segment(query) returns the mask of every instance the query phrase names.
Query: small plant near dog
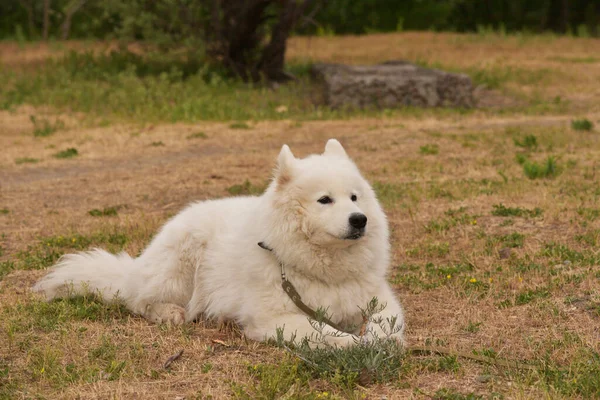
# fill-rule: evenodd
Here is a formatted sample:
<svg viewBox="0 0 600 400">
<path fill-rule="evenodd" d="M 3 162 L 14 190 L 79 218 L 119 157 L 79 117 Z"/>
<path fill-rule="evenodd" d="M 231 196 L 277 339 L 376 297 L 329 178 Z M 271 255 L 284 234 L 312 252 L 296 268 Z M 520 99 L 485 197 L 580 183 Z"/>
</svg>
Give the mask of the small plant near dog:
<svg viewBox="0 0 600 400">
<path fill-rule="evenodd" d="M 34 131 L 33 133 L 35 137 L 45 137 L 49 136 L 54 133 L 58 130 L 64 128 L 64 123 L 58 119 L 53 123 L 46 119 L 37 119 L 37 117 L 31 114 L 30 119 L 34 126 Z"/>
<path fill-rule="evenodd" d="M 201 132 L 196 132 L 191 134 L 187 136 L 187 139 L 207 139 L 208 137 L 204 132 L 200 131 Z"/>
<path fill-rule="evenodd" d="M 21 157 L 23 158 L 19 158 L 15 159 L 15 164 L 19 165 L 23 164 L 32 163 L 37 163 L 39 160 L 35 158 L 25 157 Z"/>
<path fill-rule="evenodd" d="M 161 147 L 166 145 L 161 141 L 154 141 L 156 142 L 152 142 L 151 145 L 153 147 Z"/>
<path fill-rule="evenodd" d="M 396 379 L 405 359 L 404 347 L 392 336 L 401 332 L 404 327 L 396 318 L 389 318 L 385 319 L 376 315 L 385 309 L 385 305 L 380 305 L 377 299 L 373 298 L 362 312 L 364 322 L 362 326 L 353 328 L 362 331 L 358 342 L 351 346 L 345 347 L 332 346 L 327 339 L 331 334 L 325 332 L 326 325 L 324 319 L 329 317 L 323 309 L 317 311 L 317 320 L 311 320 L 311 324 L 315 332 L 308 337 L 300 338 L 299 343 L 294 336 L 289 342 L 284 339 L 284 332 L 281 328 L 277 330 L 276 342 L 277 346 L 282 347 L 303 361 L 303 365 L 316 377 L 334 379 L 344 386 L 351 388 L 358 384 L 364 386 L 374 383 L 385 383 Z M 375 332 L 381 332 L 380 336 Z"/>
<path fill-rule="evenodd" d="M 571 121 L 571 126 L 573 130 L 585 131 L 589 131 L 593 129 L 593 124 L 590 120 L 586 119 L 576 119 Z"/>
<path fill-rule="evenodd" d="M 439 153 L 439 146 L 436 144 L 426 144 L 428 145 L 420 146 L 420 154 L 427 155 L 435 155 Z"/>
<path fill-rule="evenodd" d="M 9 209 L 3 208 L 1 209 L 0 210 L 0 215 L 4 214 L 5 215 L 9 213 L 11 211 L 7 210 Z"/>
<path fill-rule="evenodd" d="M 67 149 L 54 154 L 53 157 L 60 159 L 67 159 L 76 157 L 79 154 L 77 149 L 75 148 L 69 148 Z"/>
<path fill-rule="evenodd" d="M 549 178 L 553 178 L 559 175 L 561 171 L 559 167 L 555 158 L 550 155 L 542 164 L 532 161 L 528 161 L 528 160 L 523 163 L 523 169 L 526 176 L 530 179 Z"/>
<path fill-rule="evenodd" d="M 513 143 L 514 141 L 515 146 L 524 148 L 530 151 L 533 151 L 537 149 L 538 145 L 538 144 L 536 136 L 532 135 L 527 135 L 522 138 L 513 138 Z"/>
</svg>

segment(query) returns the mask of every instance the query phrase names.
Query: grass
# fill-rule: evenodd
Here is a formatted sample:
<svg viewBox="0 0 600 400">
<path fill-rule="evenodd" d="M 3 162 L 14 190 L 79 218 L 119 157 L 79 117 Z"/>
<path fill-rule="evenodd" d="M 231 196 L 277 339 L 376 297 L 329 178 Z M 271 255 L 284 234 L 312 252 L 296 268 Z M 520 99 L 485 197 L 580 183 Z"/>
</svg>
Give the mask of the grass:
<svg viewBox="0 0 600 400">
<path fill-rule="evenodd" d="M 522 163 L 524 174 L 530 179 L 553 178 L 560 174 L 562 170 L 558 165 L 555 157 L 549 155 L 544 162 L 540 163 L 533 161 L 526 160 Z"/>
<path fill-rule="evenodd" d="M 435 155 L 439 153 L 439 146 L 436 144 L 426 144 L 428 145 L 421 146 L 420 149 L 420 154 L 427 155 Z"/>
<path fill-rule="evenodd" d="M 53 157 L 60 159 L 68 159 L 73 158 L 79 155 L 78 149 L 74 148 L 68 148 L 66 149 L 58 152 L 53 155 Z"/>
<path fill-rule="evenodd" d="M 576 119 L 571 121 L 571 126 L 573 130 L 586 131 L 591 131 L 593 128 L 593 123 L 587 119 Z"/>
<path fill-rule="evenodd" d="M 88 214 L 95 217 L 110 216 L 117 216 L 119 208 L 122 208 L 119 206 L 115 206 L 111 207 L 106 207 L 101 210 L 99 209 L 93 209 L 89 211 L 88 210 Z"/>
<path fill-rule="evenodd" d="M 226 189 L 229 194 L 234 196 L 241 195 L 259 195 L 263 193 L 266 188 L 266 185 L 256 185 L 252 184 L 249 180 L 245 180 L 242 184 L 236 184 L 231 186 Z"/>
<path fill-rule="evenodd" d="M 196 139 L 200 138 L 201 139 L 205 139 L 209 137 L 204 132 L 200 131 L 201 132 L 196 132 L 191 134 L 187 136 L 187 139 Z"/>
<path fill-rule="evenodd" d="M 19 165 L 22 164 L 33 164 L 39 162 L 39 159 L 28 157 L 23 157 L 19 158 L 16 158 L 15 160 L 15 164 Z"/>
<path fill-rule="evenodd" d="M 460 35 L 429 32 L 349 37 L 294 38 L 287 49 L 292 65 L 308 65 L 307 61 L 374 63 L 395 57 L 466 72 L 495 92 L 482 91 L 485 101 L 502 98 L 481 110 L 399 110 L 331 111 L 314 105 L 305 72 L 296 73 L 300 82 L 274 89 L 234 81 L 210 68 L 179 63 L 172 72 L 164 63 L 127 56 L 72 55 L 49 63 L 26 61 L 46 48 L 34 43 L 4 56 L 0 97 L 6 129 L 2 138 L 2 203 L 0 208 L 0 398 L 87 398 L 104 397 L 177 398 L 305 398 L 310 399 L 423 398 L 454 399 L 553 398 L 600 398 L 599 351 L 595 324 L 600 314 L 599 245 L 600 193 L 597 183 L 597 137 L 590 131 L 564 128 L 583 114 L 590 123 L 598 118 L 594 97 L 600 72 L 581 61 L 600 46 L 595 40 L 531 35 Z M 338 136 L 375 190 L 388 216 L 393 264 L 388 278 L 405 308 L 409 346 L 435 346 L 449 354 L 401 353 L 390 343 L 377 347 L 318 351 L 282 343 L 260 344 L 243 337 L 237 327 L 203 320 L 178 327 L 151 324 L 127 312 L 119 303 L 104 305 L 91 295 L 46 303 L 28 289 L 63 254 L 97 247 L 138 255 L 163 223 L 192 200 L 262 194 L 280 146 L 287 142 L 298 156 L 322 151 L 325 138 Z M 93 169 L 85 157 L 74 157 L 65 165 L 48 165 L 52 153 L 71 148 L 94 157 Z M 524 370 L 477 362 L 458 353 L 508 359 L 533 366 Z M 40 128 L 63 120 L 65 125 L 46 137 L 33 137 L 31 114 Z M 164 370 L 163 362 L 183 348 L 183 355 Z M 159 141 L 167 144 L 157 158 L 150 146 Z M 16 159 L 32 157 L 40 162 L 18 167 Z M 109 204 L 128 204 L 126 212 Z"/>
<path fill-rule="evenodd" d="M 533 209 L 527 209 L 519 207 L 506 207 L 501 203 L 493 205 L 492 215 L 497 216 L 507 217 L 511 216 L 520 217 L 538 217 L 542 215 L 543 211 L 542 209 L 537 207 Z"/>
<path fill-rule="evenodd" d="M 33 136 L 38 137 L 46 137 L 51 135 L 57 131 L 64 128 L 64 124 L 61 120 L 57 119 L 53 124 L 48 119 L 42 118 L 38 119 L 35 115 L 30 115 L 30 120 L 34 126 Z"/>
<path fill-rule="evenodd" d="M 513 139 L 515 146 L 521 147 L 526 149 L 530 151 L 532 151 L 536 150 L 538 146 L 537 137 L 533 135 L 527 135 L 522 138 L 523 139 L 515 138 Z"/>
</svg>

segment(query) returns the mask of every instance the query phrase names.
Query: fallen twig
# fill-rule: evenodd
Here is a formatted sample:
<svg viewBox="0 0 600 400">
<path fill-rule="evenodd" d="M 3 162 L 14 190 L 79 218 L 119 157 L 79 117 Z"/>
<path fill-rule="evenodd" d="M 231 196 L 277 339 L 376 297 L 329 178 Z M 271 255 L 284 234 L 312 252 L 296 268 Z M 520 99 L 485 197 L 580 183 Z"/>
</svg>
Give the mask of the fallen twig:
<svg viewBox="0 0 600 400">
<path fill-rule="evenodd" d="M 172 363 L 176 360 L 180 358 L 183 353 L 184 350 L 182 349 L 177 353 L 168 358 L 163 367 L 164 369 L 168 369 Z"/>
</svg>

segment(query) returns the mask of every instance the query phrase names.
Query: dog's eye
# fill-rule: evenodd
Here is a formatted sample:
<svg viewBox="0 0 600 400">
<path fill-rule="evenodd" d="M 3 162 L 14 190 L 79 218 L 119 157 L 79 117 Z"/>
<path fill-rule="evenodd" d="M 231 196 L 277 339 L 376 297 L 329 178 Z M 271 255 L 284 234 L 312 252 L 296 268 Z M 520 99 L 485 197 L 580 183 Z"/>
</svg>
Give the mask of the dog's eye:
<svg viewBox="0 0 600 400">
<path fill-rule="evenodd" d="M 357 201 L 357 197 L 354 193 L 352 196 L 351 194 L 351 201 L 355 202 Z"/>
<path fill-rule="evenodd" d="M 319 203 L 324 204 L 328 204 L 333 202 L 333 200 L 328 196 L 322 196 L 318 201 Z"/>
</svg>

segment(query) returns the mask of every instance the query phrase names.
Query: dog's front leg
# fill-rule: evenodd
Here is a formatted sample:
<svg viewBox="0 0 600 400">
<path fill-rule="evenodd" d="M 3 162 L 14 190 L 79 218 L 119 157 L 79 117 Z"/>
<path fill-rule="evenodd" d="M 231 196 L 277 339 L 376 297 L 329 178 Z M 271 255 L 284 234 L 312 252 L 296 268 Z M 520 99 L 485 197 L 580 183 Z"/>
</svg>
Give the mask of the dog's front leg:
<svg viewBox="0 0 600 400">
<path fill-rule="evenodd" d="M 274 317 L 265 316 L 261 318 L 257 318 L 253 323 L 245 327 L 244 332 L 248 338 L 259 341 L 263 341 L 276 337 L 278 328 L 283 331 L 283 338 L 287 341 L 293 340 L 297 343 L 301 342 L 304 338 L 308 338 L 310 347 L 319 347 L 325 345 L 332 345 L 342 347 L 353 345 L 359 340 L 357 336 L 336 330 L 325 323 L 319 333 L 304 314 L 289 313 Z"/>
</svg>

